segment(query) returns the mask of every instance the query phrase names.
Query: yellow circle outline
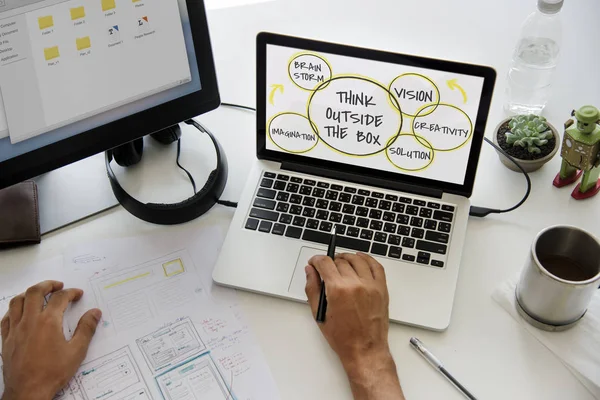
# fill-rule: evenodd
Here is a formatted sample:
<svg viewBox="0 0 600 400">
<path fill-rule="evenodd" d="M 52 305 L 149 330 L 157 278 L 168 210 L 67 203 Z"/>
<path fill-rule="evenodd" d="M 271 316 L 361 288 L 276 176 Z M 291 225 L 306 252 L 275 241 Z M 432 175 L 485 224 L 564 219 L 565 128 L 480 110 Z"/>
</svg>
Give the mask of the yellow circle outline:
<svg viewBox="0 0 600 400">
<path fill-rule="evenodd" d="M 420 109 L 426 106 L 430 106 L 435 105 L 434 109 L 429 113 L 421 116 L 427 116 L 434 112 L 440 104 L 441 98 L 440 92 L 438 86 L 429 78 L 421 74 L 415 73 L 405 73 L 400 75 L 393 79 L 388 88 L 389 91 L 391 92 L 392 85 L 399 79 L 405 76 L 417 76 L 422 78 L 430 82 L 433 86 L 436 92 L 436 99 L 434 103 L 430 103 L 422 106 L 421 108 L 417 109 L 417 113 L 414 115 L 408 113 L 402 112 L 406 116 L 415 118 L 418 113 Z"/>
<path fill-rule="evenodd" d="M 470 133 L 463 143 L 458 146 L 454 148 L 448 149 L 443 149 L 431 148 L 436 151 L 449 152 L 454 151 L 459 149 L 466 145 L 471 139 L 473 135 L 473 124 L 471 119 L 467 113 L 458 107 L 451 104 L 445 103 L 440 103 L 436 106 L 436 110 L 440 106 L 445 106 L 453 108 L 461 112 L 467 119 L 470 125 Z M 430 115 L 431 113 L 421 116 L 419 114 L 422 109 L 426 107 L 431 107 L 431 105 L 427 105 L 420 108 L 417 112 L 417 116 L 413 120 L 411 127 L 411 131 L 418 140 L 422 139 L 429 143 L 425 138 L 417 133 L 414 128 L 414 123 L 416 120 L 418 118 Z"/>
<path fill-rule="evenodd" d="M 267 123 L 267 128 L 268 136 L 270 140 L 275 146 L 284 151 L 288 153 L 295 154 L 301 154 L 306 153 L 314 149 L 318 144 L 320 140 L 319 134 L 317 132 L 317 141 L 312 147 L 307 150 L 299 151 L 293 151 L 285 149 L 275 142 L 271 135 L 270 128 L 271 124 L 277 117 L 288 114 L 293 115 L 299 116 L 305 118 L 309 122 L 309 126 L 314 124 L 304 115 L 298 113 L 292 112 L 280 112 L 271 117 Z"/>
<path fill-rule="evenodd" d="M 341 74 L 333 76 L 331 79 L 320 84 L 311 94 L 308 100 L 306 110 L 307 108 L 307 118 L 313 127 L 314 132 L 315 132 L 320 140 L 331 150 L 341 155 L 356 158 L 365 158 L 378 155 L 394 143 L 389 140 L 395 140 L 399 136 L 404 124 L 404 119 L 403 114 L 400 110 L 400 105 L 393 97 L 388 95 L 388 102 L 391 97 L 396 103 L 399 108 L 393 107 L 392 108 L 400 117 L 400 126 L 396 134 L 388 140 L 389 145 L 378 151 L 377 152 L 363 155 L 350 154 L 337 149 L 330 145 L 323 139 L 321 137 L 317 125 L 310 119 L 310 105 L 315 94 L 322 89 L 320 86 L 328 85 L 334 80 L 346 78 L 355 78 L 373 83 L 390 94 L 389 90 L 381 83 L 369 77 L 356 74 Z"/>
<path fill-rule="evenodd" d="M 431 159 L 429 163 L 425 166 L 421 168 L 417 169 L 411 169 L 403 168 L 394 163 L 391 159 L 387 150 L 394 143 L 390 143 L 390 144 L 386 149 L 386 157 L 391 164 L 397 168 L 402 171 L 411 172 L 418 172 L 423 171 L 430 167 L 435 159 L 435 151 L 430 144 L 429 149 L 431 152 Z M 396 139 L 402 136 L 408 136 L 412 137 L 421 145 L 426 148 L 428 147 L 424 145 L 418 141 L 417 136 L 413 133 L 400 133 L 396 138 Z M 426 139 L 421 137 L 425 142 L 430 143 Z"/>
<path fill-rule="evenodd" d="M 323 83 L 318 83 L 316 86 L 317 88 L 325 82 L 328 82 L 333 76 L 333 70 L 328 60 L 321 56 L 314 53 L 308 52 L 300 52 L 291 57 L 288 62 L 288 76 L 292 82 L 299 88 L 305 91 L 310 92 L 314 92 L 318 90 L 324 89 L 324 87 L 319 89 L 314 88 L 312 89 L 308 89 L 301 86 L 293 80 L 290 70 L 291 65 L 294 60 L 301 56 L 308 55 L 313 56 L 320 59 L 325 62 L 329 69 L 330 73 L 330 78 L 325 80 Z"/>
</svg>

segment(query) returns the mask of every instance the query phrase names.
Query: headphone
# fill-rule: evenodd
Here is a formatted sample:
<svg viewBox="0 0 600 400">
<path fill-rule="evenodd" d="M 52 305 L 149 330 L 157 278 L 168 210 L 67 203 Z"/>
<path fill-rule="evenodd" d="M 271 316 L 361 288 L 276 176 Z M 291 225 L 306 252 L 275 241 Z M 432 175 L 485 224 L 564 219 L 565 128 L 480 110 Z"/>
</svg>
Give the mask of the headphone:
<svg viewBox="0 0 600 400">
<path fill-rule="evenodd" d="M 209 136 L 215 148 L 217 159 L 217 167 L 211 172 L 205 185 L 200 191 L 196 192 L 195 182 L 192 177 L 179 163 L 181 136 L 181 129 L 178 124 L 149 135 L 155 140 L 164 145 L 169 145 L 176 142 L 178 146 L 177 159 L 177 165 L 187 173 L 194 187 L 195 195 L 179 203 L 169 204 L 143 203 L 134 198 L 125 191 L 119 183 L 110 165 L 113 158 L 117 164 L 123 167 L 133 166 L 141 161 L 143 153 L 143 137 L 105 152 L 105 162 L 108 176 L 114 195 L 122 206 L 133 215 L 145 221 L 156 224 L 169 225 L 184 223 L 194 219 L 202 215 L 210 209 L 218 202 L 226 184 L 228 175 L 228 165 L 226 156 L 220 144 L 210 131 L 192 119 L 185 121 L 186 124 L 191 125 Z"/>
</svg>

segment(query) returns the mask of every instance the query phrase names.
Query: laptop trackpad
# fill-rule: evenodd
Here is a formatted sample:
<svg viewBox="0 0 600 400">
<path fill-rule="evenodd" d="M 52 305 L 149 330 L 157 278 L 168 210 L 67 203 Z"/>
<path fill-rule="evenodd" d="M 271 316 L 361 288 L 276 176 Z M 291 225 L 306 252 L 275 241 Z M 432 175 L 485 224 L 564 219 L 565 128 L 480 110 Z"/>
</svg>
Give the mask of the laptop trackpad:
<svg viewBox="0 0 600 400">
<path fill-rule="evenodd" d="M 306 277 L 305 272 L 305 268 L 310 258 L 315 255 L 325 255 L 327 251 L 308 247 L 301 247 L 294 272 L 289 289 L 289 293 L 300 299 L 307 300 L 305 293 Z"/>
</svg>

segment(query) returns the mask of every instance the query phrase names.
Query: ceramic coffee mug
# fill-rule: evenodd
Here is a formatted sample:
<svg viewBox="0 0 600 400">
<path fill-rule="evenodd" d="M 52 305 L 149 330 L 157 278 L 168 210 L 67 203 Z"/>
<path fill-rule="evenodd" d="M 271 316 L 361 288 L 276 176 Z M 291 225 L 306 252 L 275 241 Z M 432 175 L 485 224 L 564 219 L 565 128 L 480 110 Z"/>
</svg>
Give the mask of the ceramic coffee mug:
<svg viewBox="0 0 600 400">
<path fill-rule="evenodd" d="M 522 273 L 516 289 L 517 308 L 520 314 L 531 324 L 541 329 L 552 331 L 562 331 L 574 326 L 584 315 L 594 295 L 600 295 L 600 243 L 597 238 L 583 230 L 572 226 L 554 226 L 541 231 L 533 242 L 529 259 Z"/>
</svg>

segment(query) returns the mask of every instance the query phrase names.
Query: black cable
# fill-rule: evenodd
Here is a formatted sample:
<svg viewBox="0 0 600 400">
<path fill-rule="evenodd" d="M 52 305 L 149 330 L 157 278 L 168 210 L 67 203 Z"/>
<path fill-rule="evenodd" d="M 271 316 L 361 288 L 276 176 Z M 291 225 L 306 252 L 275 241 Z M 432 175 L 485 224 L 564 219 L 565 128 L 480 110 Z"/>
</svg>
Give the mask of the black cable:
<svg viewBox="0 0 600 400">
<path fill-rule="evenodd" d="M 507 213 L 515 210 L 525 203 L 529 196 L 531 192 L 532 185 L 531 180 L 528 174 L 518 162 L 504 150 L 485 137 L 484 136 L 484 140 L 495 149 L 499 152 L 506 157 L 518 167 L 524 175 L 527 182 L 527 188 L 526 193 L 522 200 L 514 206 L 510 208 L 502 210 L 486 208 L 484 207 L 471 206 L 470 211 L 470 216 L 479 217 L 484 217 L 492 213 L 496 214 Z"/>
<path fill-rule="evenodd" d="M 241 105 L 233 103 L 221 103 L 222 106 L 240 109 L 254 112 L 258 111 L 255 108 L 249 106 Z M 227 207 L 235 208 L 239 207 L 237 202 L 228 201 L 224 200 L 220 200 L 216 203 Z"/>
<path fill-rule="evenodd" d="M 194 196 L 197 192 L 196 184 L 192 176 L 189 171 L 184 168 L 180 163 L 181 145 L 181 139 L 178 139 L 177 144 L 177 154 L 176 163 L 178 167 L 186 173 L 189 178 L 192 185 L 193 186 L 194 194 Z"/>
<path fill-rule="evenodd" d="M 231 103 L 221 103 L 222 106 L 241 109 L 251 111 L 256 112 L 256 108 L 251 107 L 237 104 Z"/>
<path fill-rule="evenodd" d="M 484 136 L 484 140 L 490 145 L 506 157 L 518 167 L 524 175 L 527 182 L 527 188 L 526 193 L 522 200 L 514 206 L 510 208 L 502 210 L 486 208 L 486 207 L 471 206 L 470 211 L 470 215 L 476 217 L 484 217 L 490 214 L 499 214 L 511 212 L 522 206 L 529 197 L 532 187 L 531 180 L 528 174 L 518 162 L 514 158 L 501 148 Z M 229 107 L 247 110 L 256 112 L 256 108 L 232 103 L 221 103 L 221 105 Z M 217 203 L 220 204 L 231 207 L 237 207 L 237 203 L 227 202 L 222 202 L 228 204 Z"/>
<path fill-rule="evenodd" d="M 220 201 L 216 201 L 218 202 L 216 203 L 224 206 L 233 208 L 237 208 L 238 204 L 239 203 L 228 201 L 222 200 L 218 200 Z"/>
</svg>

